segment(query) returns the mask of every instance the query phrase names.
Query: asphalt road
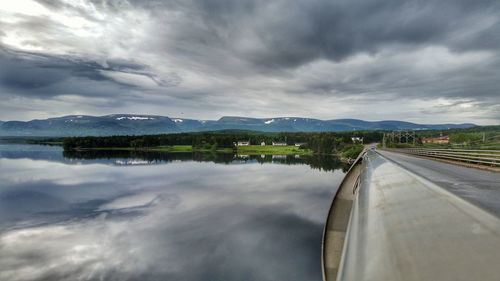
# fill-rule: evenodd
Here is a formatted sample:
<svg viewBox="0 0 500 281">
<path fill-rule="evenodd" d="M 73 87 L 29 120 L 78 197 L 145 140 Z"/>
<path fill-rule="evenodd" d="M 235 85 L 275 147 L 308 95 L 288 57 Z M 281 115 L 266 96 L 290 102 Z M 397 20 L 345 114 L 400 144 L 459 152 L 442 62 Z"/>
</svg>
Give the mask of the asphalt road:
<svg viewBox="0 0 500 281">
<path fill-rule="evenodd" d="M 398 153 L 383 151 L 377 151 L 382 155 L 416 174 L 417 174 L 480 207 L 499 217 L 500 217 L 500 173 L 498 173 L 460 166 L 422 158 L 407 155 Z"/>
</svg>

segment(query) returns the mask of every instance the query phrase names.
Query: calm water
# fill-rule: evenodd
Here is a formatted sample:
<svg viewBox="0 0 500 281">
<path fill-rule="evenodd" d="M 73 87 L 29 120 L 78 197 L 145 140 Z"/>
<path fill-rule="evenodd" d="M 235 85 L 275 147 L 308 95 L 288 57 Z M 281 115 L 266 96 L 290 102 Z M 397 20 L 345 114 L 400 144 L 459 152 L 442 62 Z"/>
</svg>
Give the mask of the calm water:
<svg viewBox="0 0 500 281">
<path fill-rule="evenodd" d="M 139 154 L 127 152 L 112 152 L 65 154 L 57 147 L 18 145 L 0 145 L 0 280 L 281 280 L 321 280 L 320 247 L 323 225 L 333 193 L 344 175 L 338 163 L 332 158 L 306 158 L 275 156 L 239 157 L 231 155 L 177 154 Z"/>
</svg>

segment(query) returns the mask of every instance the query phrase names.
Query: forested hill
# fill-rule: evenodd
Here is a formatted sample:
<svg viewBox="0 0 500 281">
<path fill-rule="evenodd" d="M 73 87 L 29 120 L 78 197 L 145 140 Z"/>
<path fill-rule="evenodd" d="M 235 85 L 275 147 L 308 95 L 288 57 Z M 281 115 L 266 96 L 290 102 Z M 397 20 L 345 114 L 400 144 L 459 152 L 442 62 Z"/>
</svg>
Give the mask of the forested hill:
<svg viewBox="0 0 500 281">
<path fill-rule="evenodd" d="M 324 120 L 309 118 L 290 117 L 268 118 L 229 117 L 223 117 L 218 120 L 200 120 L 181 118 L 172 118 L 164 116 L 149 115 L 113 114 L 115 115 L 98 116 L 76 115 L 45 119 L 41 120 L 0 122 L 0 136 L 99 136 L 122 135 L 138 135 L 225 130 L 231 129 L 270 132 L 334 132 L 368 130 L 399 130 L 403 129 L 416 130 L 468 128 L 476 125 L 470 123 L 458 124 L 418 124 L 401 121 L 366 121 L 355 119 L 346 119 Z"/>
</svg>

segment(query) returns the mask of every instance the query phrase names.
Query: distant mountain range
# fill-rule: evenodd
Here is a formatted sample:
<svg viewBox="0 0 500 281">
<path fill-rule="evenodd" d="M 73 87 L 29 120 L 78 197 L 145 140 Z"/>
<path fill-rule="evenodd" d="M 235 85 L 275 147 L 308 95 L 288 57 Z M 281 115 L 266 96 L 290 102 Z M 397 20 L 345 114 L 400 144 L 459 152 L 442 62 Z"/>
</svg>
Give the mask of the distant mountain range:
<svg viewBox="0 0 500 281">
<path fill-rule="evenodd" d="M 372 122 L 355 119 L 345 119 L 323 120 L 308 118 L 290 117 L 268 118 L 255 118 L 228 116 L 215 120 L 200 120 L 180 118 L 170 118 L 165 116 L 147 115 L 113 114 L 114 115 L 98 116 L 74 115 L 41 120 L 21 121 L 0 121 L 0 136 L 82 136 L 129 135 L 192 132 L 224 130 L 247 130 L 269 132 L 321 132 L 367 130 L 414 130 L 437 129 L 466 128 L 476 126 L 470 123 L 458 124 L 418 124 L 401 121 L 376 121 Z"/>
</svg>

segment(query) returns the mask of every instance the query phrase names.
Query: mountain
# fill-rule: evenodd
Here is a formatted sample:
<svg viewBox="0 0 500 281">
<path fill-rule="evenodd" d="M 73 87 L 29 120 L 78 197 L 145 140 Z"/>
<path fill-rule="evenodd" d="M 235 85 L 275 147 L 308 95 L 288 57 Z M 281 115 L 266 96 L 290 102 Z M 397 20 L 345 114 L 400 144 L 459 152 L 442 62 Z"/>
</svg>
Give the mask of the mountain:
<svg viewBox="0 0 500 281">
<path fill-rule="evenodd" d="M 148 134 L 181 132 L 174 121 L 167 117 L 162 116 L 136 115 L 120 114 L 118 115 L 111 115 L 96 117 L 97 116 L 75 115 L 24 122 L 20 121 L 7 121 L 0 125 L 0 135 L 21 136 L 64 136 L 101 135 L 128 135 Z"/>
<path fill-rule="evenodd" d="M 345 119 L 323 120 L 310 118 L 288 117 L 264 118 L 255 118 L 232 116 L 225 116 L 217 120 L 201 120 L 181 118 L 170 118 L 165 116 L 149 115 L 115 114 L 102 116 L 74 115 L 40 120 L 22 121 L 0 121 L 0 136 L 84 136 L 93 135 L 97 136 L 112 135 L 134 135 L 224 130 L 248 130 L 268 132 L 297 132 L 301 131 L 314 132 L 369 130 L 414 130 L 435 129 L 468 128 L 476 125 L 470 123 L 458 124 L 417 124 L 409 122 L 392 120 L 384 121 L 367 121 L 355 119 Z"/>
</svg>

